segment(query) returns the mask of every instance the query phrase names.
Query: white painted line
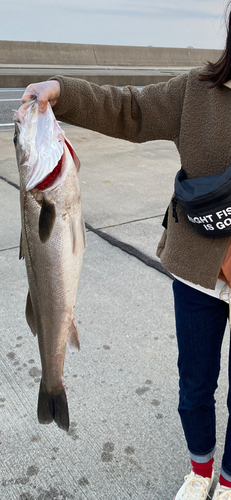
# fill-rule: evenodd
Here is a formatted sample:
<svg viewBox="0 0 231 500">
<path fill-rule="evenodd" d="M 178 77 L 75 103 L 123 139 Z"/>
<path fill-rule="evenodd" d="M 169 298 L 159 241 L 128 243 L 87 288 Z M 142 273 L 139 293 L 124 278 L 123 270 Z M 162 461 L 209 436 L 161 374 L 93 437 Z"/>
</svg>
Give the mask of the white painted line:
<svg viewBox="0 0 231 500">
<path fill-rule="evenodd" d="M 13 99 L 0 99 L 0 102 L 15 101 L 21 101 L 21 99 L 17 99 L 11 98 Z"/>
<path fill-rule="evenodd" d="M 26 89 L 24 88 L 0 88 L 0 92 L 18 92 L 21 91 L 19 92 L 23 91 L 22 92 Z"/>
<path fill-rule="evenodd" d="M 14 123 L 2 123 L 1 125 L 0 123 L 0 127 L 14 126 L 16 124 Z M 63 123 L 59 121 L 58 121 L 58 123 Z"/>
</svg>

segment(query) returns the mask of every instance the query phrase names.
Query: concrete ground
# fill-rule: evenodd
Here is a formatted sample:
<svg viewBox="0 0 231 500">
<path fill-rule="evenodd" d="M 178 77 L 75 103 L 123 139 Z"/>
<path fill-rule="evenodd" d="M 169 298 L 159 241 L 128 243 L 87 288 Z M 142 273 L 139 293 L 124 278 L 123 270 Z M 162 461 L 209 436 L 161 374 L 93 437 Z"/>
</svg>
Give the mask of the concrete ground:
<svg viewBox="0 0 231 500">
<path fill-rule="evenodd" d="M 27 281 L 24 261 L 18 261 L 20 226 L 19 203 L 19 190 L 2 178 L 18 185 L 18 176 L 12 139 L 14 130 L 0 131 L 0 274 L 1 319 L 0 440 L 1 459 L 0 500 L 171 500 L 191 467 L 177 411 L 178 394 L 177 349 L 175 334 L 172 292 L 172 279 L 107 242 L 91 230 L 87 231 L 87 242 L 75 313 L 81 340 L 81 352 L 67 351 L 64 372 L 71 422 L 68 434 L 53 425 L 39 426 L 36 413 L 38 390 L 41 372 L 38 346 L 26 323 L 24 311 L 27 292 Z M 66 135 L 72 143 L 81 161 L 80 177 L 84 218 L 90 228 L 97 229 L 121 242 L 127 243 L 154 261 L 156 247 L 162 231 L 161 222 L 172 191 L 174 176 L 179 167 L 179 156 L 173 144 L 163 141 L 151 142 L 139 145 L 105 137 L 97 133 L 77 128 L 65 126 Z M 217 395 L 217 447 L 215 470 L 218 479 L 227 419 L 226 403 L 227 387 L 227 358 L 229 338 L 228 328 L 222 350 L 222 367 Z"/>
</svg>

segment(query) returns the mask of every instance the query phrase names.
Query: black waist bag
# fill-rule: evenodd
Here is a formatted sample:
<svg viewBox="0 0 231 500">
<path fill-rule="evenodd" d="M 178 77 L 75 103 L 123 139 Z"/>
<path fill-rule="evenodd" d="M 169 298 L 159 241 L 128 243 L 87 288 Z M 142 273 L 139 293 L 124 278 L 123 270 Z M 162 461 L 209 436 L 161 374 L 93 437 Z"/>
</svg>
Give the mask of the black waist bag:
<svg viewBox="0 0 231 500">
<path fill-rule="evenodd" d="M 173 207 L 173 215 L 177 223 L 177 210 L 176 212 L 177 203 L 179 203 L 184 212 L 199 234 L 208 238 L 218 238 L 231 236 L 231 166 L 222 174 L 200 177 L 192 179 L 188 179 L 183 169 L 178 172 L 175 179 L 175 196 L 172 201 Z"/>
</svg>

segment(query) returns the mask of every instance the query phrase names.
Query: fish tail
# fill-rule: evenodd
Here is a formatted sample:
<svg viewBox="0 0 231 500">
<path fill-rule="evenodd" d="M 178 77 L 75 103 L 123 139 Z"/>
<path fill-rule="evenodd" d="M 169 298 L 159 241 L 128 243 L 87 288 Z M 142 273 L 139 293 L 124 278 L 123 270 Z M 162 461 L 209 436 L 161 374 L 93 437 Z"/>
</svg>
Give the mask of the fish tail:
<svg viewBox="0 0 231 500">
<path fill-rule="evenodd" d="M 64 387 L 62 387 L 62 391 L 57 395 L 51 394 L 46 391 L 41 380 L 39 393 L 38 400 L 38 405 L 37 412 L 39 423 L 44 424 L 48 424 L 55 421 L 60 428 L 66 431 L 70 430 L 69 429 L 69 415 L 67 399 L 66 394 Z"/>
</svg>

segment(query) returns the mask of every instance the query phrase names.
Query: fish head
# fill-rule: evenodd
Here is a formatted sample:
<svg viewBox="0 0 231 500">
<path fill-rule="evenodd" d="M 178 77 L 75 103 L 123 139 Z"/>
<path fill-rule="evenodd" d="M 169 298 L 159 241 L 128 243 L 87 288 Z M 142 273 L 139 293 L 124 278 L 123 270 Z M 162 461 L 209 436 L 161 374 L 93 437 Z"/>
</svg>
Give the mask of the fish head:
<svg viewBox="0 0 231 500">
<path fill-rule="evenodd" d="M 20 182 L 25 191 L 29 191 L 33 189 L 43 181 L 54 169 L 63 155 L 64 149 L 65 135 L 55 118 L 50 104 L 48 104 L 47 109 L 44 113 L 39 112 L 39 107 L 37 97 L 31 101 L 26 103 L 21 106 L 14 116 L 15 126 L 15 133 L 14 140 L 16 151 L 16 155 L 20 178 Z"/>
<path fill-rule="evenodd" d="M 24 150 L 21 146 L 19 140 L 20 131 L 18 122 L 15 121 L 15 131 L 13 139 L 14 144 L 15 148 L 17 162 L 18 168 L 19 170 L 21 165 L 22 166 L 26 161 L 26 155 Z"/>
<path fill-rule="evenodd" d="M 15 148 L 18 168 L 19 170 L 20 178 L 24 177 L 27 178 L 31 167 L 31 162 L 34 163 L 37 159 L 38 153 L 35 146 L 35 141 L 37 125 L 38 105 L 36 107 L 36 101 L 34 100 L 28 103 L 24 104 L 16 111 L 14 115 L 15 131 L 13 140 Z"/>
</svg>

